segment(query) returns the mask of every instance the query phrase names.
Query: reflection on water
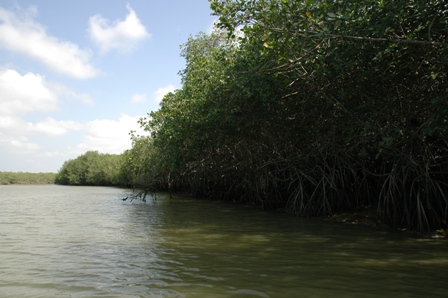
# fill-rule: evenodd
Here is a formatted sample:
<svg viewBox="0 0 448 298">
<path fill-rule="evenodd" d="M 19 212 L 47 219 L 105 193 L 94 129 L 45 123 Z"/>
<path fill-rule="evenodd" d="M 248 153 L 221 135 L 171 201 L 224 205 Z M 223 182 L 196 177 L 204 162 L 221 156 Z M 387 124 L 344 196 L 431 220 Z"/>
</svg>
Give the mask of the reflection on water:
<svg viewBox="0 0 448 298">
<path fill-rule="evenodd" d="M 162 195 L 155 201 L 126 203 L 121 200 L 128 191 L 114 188 L 70 187 L 52 186 L 0 186 L 0 297 L 272 297 L 442 297 L 446 295 L 446 279 L 448 275 L 447 241 L 409 239 L 405 237 L 371 230 L 365 227 L 343 225 L 315 220 L 294 218 L 274 213 L 265 213 L 246 207 L 215 202 L 195 200 L 179 196 L 171 199 Z"/>
</svg>

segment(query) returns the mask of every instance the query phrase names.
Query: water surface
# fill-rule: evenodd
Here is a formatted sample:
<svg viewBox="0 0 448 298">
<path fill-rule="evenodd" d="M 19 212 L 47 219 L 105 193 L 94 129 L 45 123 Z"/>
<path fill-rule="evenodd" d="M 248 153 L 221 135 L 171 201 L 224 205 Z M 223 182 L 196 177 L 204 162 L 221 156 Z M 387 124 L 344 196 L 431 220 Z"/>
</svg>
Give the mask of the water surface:
<svg viewBox="0 0 448 298">
<path fill-rule="evenodd" d="M 414 239 L 362 227 L 324 222 L 317 220 L 295 218 L 276 213 L 266 213 L 247 207 L 177 196 L 171 199 L 161 193 L 156 201 L 149 199 L 146 203 L 121 201 L 130 191 L 121 189 L 101 187 L 37 186 L 0 186 L 0 297 L 446 297 L 448 280 L 448 241 Z"/>
</svg>

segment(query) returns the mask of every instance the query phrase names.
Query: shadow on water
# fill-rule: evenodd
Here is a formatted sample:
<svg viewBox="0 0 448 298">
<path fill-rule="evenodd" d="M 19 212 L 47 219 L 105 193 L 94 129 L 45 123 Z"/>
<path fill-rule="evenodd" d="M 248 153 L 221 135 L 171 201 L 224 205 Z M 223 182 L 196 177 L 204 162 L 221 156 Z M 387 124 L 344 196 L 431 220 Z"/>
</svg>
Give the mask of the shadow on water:
<svg viewBox="0 0 448 298">
<path fill-rule="evenodd" d="M 265 213 L 247 207 L 181 197 L 176 197 L 170 200 L 164 195 L 161 199 L 151 204 L 149 213 L 154 212 L 160 216 L 159 255 L 167 263 L 171 276 L 178 280 L 167 281 L 172 288 L 191 297 L 214 295 L 225 297 L 249 296 L 270 297 L 297 297 L 298 293 L 303 297 L 379 297 L 393 297 L 445 295 L 444 285 L 448 262 L 444 252 L 447 243 L 435 241 L 410 239 L 403 236 L 372 230 L 366 227 L 344 225 L 316 220 L 295 218 L 276 213 Z"/>
<path fill-rule="evenodd" d="M 366 227 L 290 217 L 279 213 L 265 213 L 249 207 L 195 199 L 178 195 L 170 199 L 168 195 L 158 193 L 157 200 L 125 202 L 121 200 L 129 191 L 115 188 L 61 187 L 53 186 L 41 187 L 32 186 L 20 188 L 0 188 L 2 206 L 0 213 L 0 297 L 47 297 L 51 296 L 74 297 L 330 297 L 443 297 L 446 293 L 446 278 L 448 274 L 447 241 L 420 240 L 373 230 Z"/>
</svg>

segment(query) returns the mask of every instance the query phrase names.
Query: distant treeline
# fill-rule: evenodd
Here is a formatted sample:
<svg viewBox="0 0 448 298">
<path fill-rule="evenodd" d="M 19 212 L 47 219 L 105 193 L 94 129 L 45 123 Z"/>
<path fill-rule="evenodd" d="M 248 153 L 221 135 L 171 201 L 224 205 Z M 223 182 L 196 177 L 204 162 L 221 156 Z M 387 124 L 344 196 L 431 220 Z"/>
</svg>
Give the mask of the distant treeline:
<svg viewBox="0 0 448 298">
<path fill-rule="evenodd" d="M 150 137 L 133 136 L 133 147 L 118 157 L 89 153 L 65 164 L 58 176 L 58 183 L 85 184 L 121 184 L 137 186 L 147 190 L 162 189 L 181 190 L 209 198 L 255 204 L 268 210 L 281 208 L 300 216 L 327 216 L 368 206 L 376 208 L 380 219 L 395 228 L 425 231 L 447 227 L 448 215 L 448 8 L 446 1 L 407 0 L 391 1 L 300 1 L 278 0 L 256 1 L 210 0 L 212 9 L 218 18 L 220 30 L 192 37 L 183 45 L 181 55 L 186 59 L 186 68 L 181 71 L 182 87 L 164 97 L 158 109 L 139 121 Z"/>
<path fill-rule="evenodd" d="M 75 159 L 66 161 L 56 176 L 55 180 L 56 184 L 69 185 L 80 185 L 103 186 L 129 186 L 130 184 L 122 169 L 123 161 L 123 155 L 109 154 L 103 154 L 96 151 L 89 151 L 84 154 L 79 156 Z"/>
<path fill-rule="evenodd" d="M 40 173 L 18 172 L 0 172 L 0 185 L 21 184 L 54 184 L 56 175 L 55 173 Z"/>
</svg>

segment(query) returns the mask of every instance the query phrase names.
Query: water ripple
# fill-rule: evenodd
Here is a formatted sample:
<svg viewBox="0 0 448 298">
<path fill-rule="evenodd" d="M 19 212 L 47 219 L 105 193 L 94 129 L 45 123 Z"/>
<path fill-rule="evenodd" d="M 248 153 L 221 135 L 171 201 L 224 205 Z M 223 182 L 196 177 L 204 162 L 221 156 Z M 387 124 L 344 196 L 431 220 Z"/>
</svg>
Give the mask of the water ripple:
<svg viewBox="0 0 448 298">
<path fill-rule="evenodd" d="M 428 242 L 414 241 L 370 230 L 282 216 L 215 202 L 197 201 L 183 197 L 170 199 L 162 194 L 157 201 L 123 203 L 121 199 L 128 191 L 114 188 L 43 186 L 0 186 L 0 297 L 247 297 L 296 297 L 298 292 L 304 297 L 393 297 L 442 296 L 446 294 L 443 285 L 447 275 L 446 246 L 443 242 Z"/>
</svg>

